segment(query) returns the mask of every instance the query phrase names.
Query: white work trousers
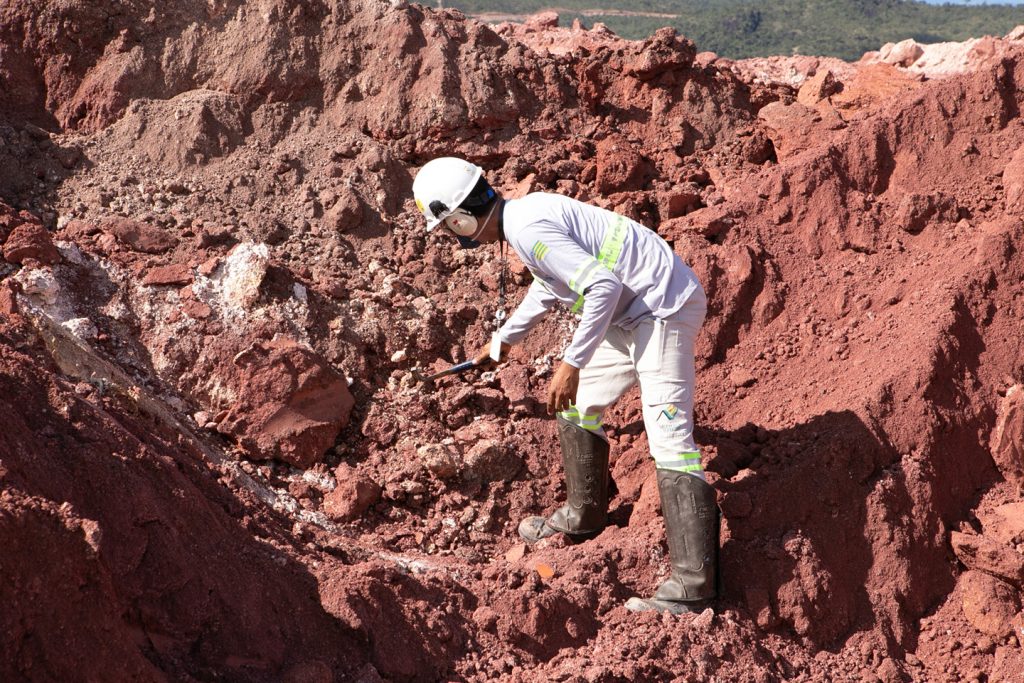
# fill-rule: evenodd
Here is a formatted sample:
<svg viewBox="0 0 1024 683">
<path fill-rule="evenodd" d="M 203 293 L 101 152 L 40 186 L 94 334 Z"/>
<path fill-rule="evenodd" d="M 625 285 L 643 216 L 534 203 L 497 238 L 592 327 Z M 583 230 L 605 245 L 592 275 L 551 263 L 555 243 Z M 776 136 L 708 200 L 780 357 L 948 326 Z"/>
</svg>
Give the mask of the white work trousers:
<svg viewBox="0 0 1024 683">
<path fill-rule="evenodd" d="M 706 313 L 706 298 L 699 288 L 672 320 L 645 320 L 631 331 L 612 325 L 592 359 L 581 371 L 576 403 L 560 416 L 607 439 L 601 421 L 603 412 L 636 383 L 640 383 L 643 417 L 651 453 L 657 468 L 685 472 L 704 479 L 699 450 L 693 438 L 693 400 L 695 373 L 694 343 Z"/>
</svg>

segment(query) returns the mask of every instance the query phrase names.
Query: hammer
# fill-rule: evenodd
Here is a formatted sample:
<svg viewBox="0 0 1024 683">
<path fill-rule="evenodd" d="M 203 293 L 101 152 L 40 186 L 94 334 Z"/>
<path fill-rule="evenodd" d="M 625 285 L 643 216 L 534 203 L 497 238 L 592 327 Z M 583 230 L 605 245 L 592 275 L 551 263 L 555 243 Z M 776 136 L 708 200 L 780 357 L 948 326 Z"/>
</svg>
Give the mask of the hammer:
<svg viewBox="0 0 1024 683">
<path fill-rule="evenodd" d="M 413 377 L 418 381 L 424 383 L 429 383 L 439 378 L 450 375 L 456 374 L 460 374 L 468 370 L 477 366 L 476 360 L 469 360 L 452 366 L 444 370 L 428 375 L 423 375 L 417 368 L 411 371 Z"/>
</svg>

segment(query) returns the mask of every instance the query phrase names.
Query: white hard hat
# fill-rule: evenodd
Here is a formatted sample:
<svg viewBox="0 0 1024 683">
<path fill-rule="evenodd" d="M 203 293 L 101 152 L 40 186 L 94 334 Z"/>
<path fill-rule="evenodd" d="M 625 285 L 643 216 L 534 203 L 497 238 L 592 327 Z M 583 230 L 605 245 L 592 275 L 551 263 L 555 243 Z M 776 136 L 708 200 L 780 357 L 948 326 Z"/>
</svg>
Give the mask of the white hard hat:
<svg viewBox="0 0 1024 683">
<path fill-rule="evenodd" d="M 413 183 L 413 193 L 417 207 L 426 218 L 428 231 L 432 230 L 442 221 L 449 216 L 464 202 L 476 185 L 483 172 L 479 166 L 455 157 L 441 157 L 428 162 L 418 172 Z"/>
</svg>

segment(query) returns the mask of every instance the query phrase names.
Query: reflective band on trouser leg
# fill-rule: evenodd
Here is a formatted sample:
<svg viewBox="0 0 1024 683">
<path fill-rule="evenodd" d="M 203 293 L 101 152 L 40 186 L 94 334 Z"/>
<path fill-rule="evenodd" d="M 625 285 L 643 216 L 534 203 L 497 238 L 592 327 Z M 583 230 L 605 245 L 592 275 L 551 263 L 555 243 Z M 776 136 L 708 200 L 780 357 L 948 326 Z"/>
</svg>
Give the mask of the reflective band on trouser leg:
<svg viewBox="0 0 1024 683">
<path fill-rule="evenodd" d="M 579 425 L 583 428 L 589 431 L 597 431 L 601 429 L 602 424 L 600 414 L 582 414 L 580 417 L 580 421 Z"/>
<path fill-rule="evenodd" d="M 656 468 L 691 473 L 703 473 L 703 468 L 701 462 L 701 456 L 699 452 L 684 452 L 678 454 L 671 459 L 656 459 Z"/>
<path fill-rule="evenodd" d="M 565 420 L 574 424 L 579 424 L 580 420 L 579 410 L 574 405 L 570 405 L 570 407 L 565 411 L 557 413 L 557 416 Z"/>
<path fill-rule="evenodd" d="M 599 251 L 597 258 L 608 270 L 612 270 L 619 259 L 627 230 L 628 223 L 628 219 L 619 215 L 615 215 L 608 227 L 608 229 Z"/>
<path fill-rule="evenodd" d="M 577 425 L 589 431 L 597 431 L 602 428 L 601 413 L 581 414 L 575 405 L 571 405 L 568 410 L 559 412 L 558 416 L 567 421 Z"/>
</svg>

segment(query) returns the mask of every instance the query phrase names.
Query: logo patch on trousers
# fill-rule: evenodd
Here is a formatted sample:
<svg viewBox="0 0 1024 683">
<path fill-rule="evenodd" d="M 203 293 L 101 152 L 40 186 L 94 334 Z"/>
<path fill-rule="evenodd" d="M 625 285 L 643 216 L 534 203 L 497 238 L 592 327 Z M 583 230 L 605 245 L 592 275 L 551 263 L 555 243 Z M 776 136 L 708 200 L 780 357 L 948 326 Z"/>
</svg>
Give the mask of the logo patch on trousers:
<svg viewBox="0 0 1024 683">
<path fill-rule="evenodd" d="M 657 419 L 659 420 L 664 417 L 671 421 L 678 415 L 678 408 L 674 405 L 669 405 L 662 410 Z"/>
</svg>

